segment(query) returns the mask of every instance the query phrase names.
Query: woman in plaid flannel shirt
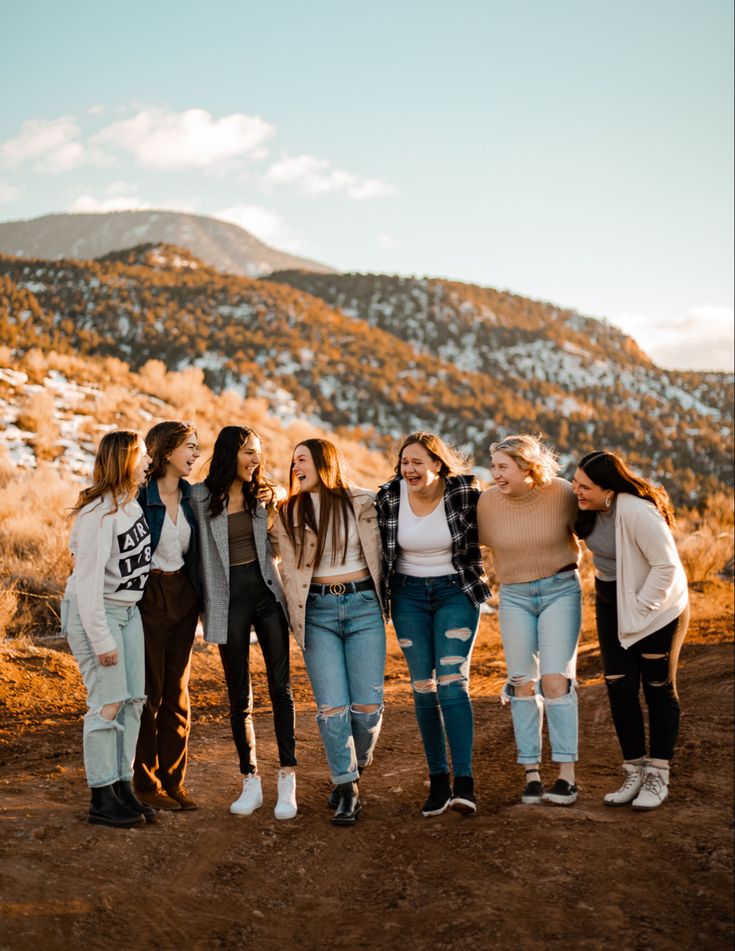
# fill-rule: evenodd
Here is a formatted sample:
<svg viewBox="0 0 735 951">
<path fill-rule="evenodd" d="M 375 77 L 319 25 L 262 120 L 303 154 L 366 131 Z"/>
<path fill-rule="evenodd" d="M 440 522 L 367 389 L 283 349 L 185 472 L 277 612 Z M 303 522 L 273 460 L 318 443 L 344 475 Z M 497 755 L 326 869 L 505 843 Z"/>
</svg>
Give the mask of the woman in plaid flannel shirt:
<svg viewBox="0 0 735 951">
<path fill-rule="evenodd" d="M 473 714 L 469 691 L 471 654 L 479 624 L 480 605 L 490 596 L 477 538 L 477 501 L 481 493 L 475 477 L 469 473 L 466 460 L 431 432 L 414 432 L 405 439 L 399 451 L 394 479 L 380 488 L 376 502 L 383 545 L 383 604 L 388 606 L 410 672 L 416 715 L 429 769 L 430 791 L 422 810 L 424 816 L 439 815 L 450 807 L 464 814 L 476 813 L 472 771 Z M 453 785 L 451 781 L 447 747 L 451 758 Z"/>
</svg>

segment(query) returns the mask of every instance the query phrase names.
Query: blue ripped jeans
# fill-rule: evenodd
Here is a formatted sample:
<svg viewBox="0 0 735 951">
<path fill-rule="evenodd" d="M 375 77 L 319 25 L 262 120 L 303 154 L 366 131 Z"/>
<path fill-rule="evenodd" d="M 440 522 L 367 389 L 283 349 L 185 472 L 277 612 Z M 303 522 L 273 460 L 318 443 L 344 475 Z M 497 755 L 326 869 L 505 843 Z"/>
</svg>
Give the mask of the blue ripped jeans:
<svg viewBox="0 0 735 951">
<path fill-rule="evenodd" d="M 77 662 L 87 693 L 88 711 L 84 717 L 83 738 L 84 763 L 88 786 L 95 788 L 106 786 L 119 781 L 130 781 L 133 776 L 133 766 L 142 710 L 145 699 L 145 660 L 143 626 L 138 606 L 104 601 L 107 623 L 118 653 L 118 663 L 110 666 L 102 666 L 82 626 L 75 597 L 71 596 L 62 601 L 62 631 Z M 113 720 L 104 719 L 99 710 L 108 704 L 120 704 L 117 714 Z"/>
<path fill-rule="evenodd" d="M 471 655 L 479 624 L 479 611 L 461 590 L 457 574 L 420 578 L 396 573 L 391 590 L 392 616 L 399 644 L 404 654 L 410 673 L 416 715 L 430 774 L 449 772 L 447 744 L 451 755 L 453 775 L 471 777 L 474 721 L 469 689 Z"/>
<path fill-rule="evenodd" d="M 500 585 L 499 619 L 508 677 L 502 696 L 503 703 L 510 701 L 519 764 L 535 764 L 541 762 L 543 715 L 545 710 L 553 763 L 576 762 L 578 755 L 578 707 L 576 687 L 576 656 L 581 624 L 581 589 L 578 571 L 564 571 L 535 581 Z M 544 698 L 541 679 L 545 674 L 560 674 L 568 680 L 568 692 L 559 698 Z M 515 696 L 515 686 L 534 683 L 534 692 L 529 696 Z"/>
<path fill-rule="evenodd" d="M 359 777 L 359 769 L 370 764 L 382 725 L 384 676 L 386 655 L 385 627 L 379 601 L 375 591 L 358 591 L 338 595 L 309 593 L 306 609 L 304 660 L 317 706 L 317 720 L 333 783 L 338 784 L 354 781 Z M 376 712 L 359 711 L 354 706 L 377 706 Z"/>
</svg>

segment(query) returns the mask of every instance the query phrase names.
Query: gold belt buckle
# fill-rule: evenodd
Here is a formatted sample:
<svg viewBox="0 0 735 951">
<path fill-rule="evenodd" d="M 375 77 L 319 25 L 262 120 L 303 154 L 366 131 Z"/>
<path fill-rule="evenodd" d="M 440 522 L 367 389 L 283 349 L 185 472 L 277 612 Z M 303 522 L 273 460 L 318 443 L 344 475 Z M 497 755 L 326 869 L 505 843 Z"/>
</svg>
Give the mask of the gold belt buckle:
<svg viewBox="0 0 735 951">
<path fill-rule="evenodd" d="M 346 590 L 346 585 L 343 583 L 336 583 L 328 585 L 328 589 L 329 593 L 333 595 L 338 596 L 345 594 Z"/>
</svg>

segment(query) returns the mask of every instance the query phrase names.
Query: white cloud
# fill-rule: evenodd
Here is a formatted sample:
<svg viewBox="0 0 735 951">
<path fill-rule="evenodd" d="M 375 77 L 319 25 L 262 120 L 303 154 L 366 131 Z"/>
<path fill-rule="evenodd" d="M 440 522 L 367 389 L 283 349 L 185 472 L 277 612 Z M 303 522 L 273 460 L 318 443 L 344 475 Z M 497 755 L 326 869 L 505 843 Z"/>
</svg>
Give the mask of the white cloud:
<svg viewBox="0 0 735 951">
<path fill-rule="evenodd" d="M 31 119 L 24 122 L 17 137 L 7 140 L 0 145 L 0 162 L 7 166 L 14 167 L 26 162 L 34 162 L 35 169 L 42 172 L 58 173 L 70 170 L 82 164 L 86 157 L 84 148 L 78 140 L 80 130 L 76 120 L 70 116 L 63 116 L 53 120 Z"/>
<path fill-rule="evenodd" d="M 262 158 L 264 154 L 263 145 L 275 132 L 275 128 L 260 117 L 236 113 L 216 119 L 207 111 L 200 109 L 190 109 L 180 113 L 167 111 L 156 106 L 143 109 L 132 118 L 112 123 L 91 137 L 90 141 L 92 145 L 128 152 L 142 166 L 152 168 L 201 168 L 218 165 L 242 158 Z"/>
<path fill-rule="evenodd" d="M 141 200 L 136 196 L 122 196 L 99 199 L 89 194 L 85 194 L 77 197 L 68 208 L 69 213 L 98 213 L 129 210 L 147 210 L 153 207 L 150 203 Z"/>
<path fill-rule="evenodd" d="M 0 180 L 0 204 L 13 201 L 19 197 L 23 191 L 22 187 L 9 184 L 6 181 Z"/>
<path fill-rule="evenodd" d="M 391 234 L 385 233 L 376 234 L 376 241 L 381 247 L 390 250 L 395 249 L 398 245 L 397 241 Z"/>
<path fill-rule="evenodd" d="M 93 106 L 88 109 L 89 114 L 95 116 L 100 116 L 105 113 L 105 109 L 104 105 L 98 104 Z"/>
<path fill-rule="evenodd" d="M 699 305 L 691 308 L 684 317 L 663 321 L 648 315 L 623 313 L 613 322 L 636 340 L 641 347 L 659 366 L 676 369 L 716 370 L 732 372 L 734 365 L 733 309 L 725 306 Z"/>
<path fill-rule="evenodd" d="M 239 205 L 230 207 L 214 213 L 213 217 L 235 224 L 243 228 L 264 242 L 279 249 L 294 252 L 299 251 L 300 243 L 289 231 L 287 224 L 281 216 L 269 209 L 252 205 Z"/>
<path fill-rule="evenodd" d="M 398 189 L 380 179 L 362 177 L 350 172 L 335 168 L 326 160 L 307 155 L 285 157 L 268 168 L 264 177 L 265 184 L 274 185 L 295 185 L 311 196 L 333 193 L 345 193 L 354 200 L 362 200 L 395 195 Z"/>
</svg>

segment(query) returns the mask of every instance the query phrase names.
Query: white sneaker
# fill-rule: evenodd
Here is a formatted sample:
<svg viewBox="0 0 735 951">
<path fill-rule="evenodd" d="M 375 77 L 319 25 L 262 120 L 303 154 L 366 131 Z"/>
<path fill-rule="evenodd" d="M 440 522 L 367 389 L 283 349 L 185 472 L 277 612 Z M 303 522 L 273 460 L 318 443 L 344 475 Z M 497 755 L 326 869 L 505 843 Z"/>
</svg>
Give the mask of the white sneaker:
<svg viewBox="0 0 735 951">
<path fill-rule="evenodd" d="M 294 771 L 288 771 L 281 769 L 278 774 L 278 799 L 274 809 L 274 815 L 276 819 L 283 820 L 293 819 L 297 813 L 296 790 L 296 775 Z"/>
<path fill-rule="evenodd" d="M 651 810 L 659 807 L 668 798 L 668 791 L 669 769 L 648 765 L 644 768 L 642 785 L 639 795 L 632 801 L 632 808 L 640 810 Z"/>
<path fill-rule="evenodd" d="M 244 776 L 242 793 L 236 801 L 231 804 L 230 811 L 233 814 L 243 816 L 251 815 L 255 810 L 262 806 L 263 801 L 262 792 L 261 781 L 259 776 L 254 774 Z"/>
<path fill-rule="evenodd" d="M 628 804 L 632 802 L 640 792 L 643 781 L 643 772 L 645 767 L 645 763 L 623 763 L 623 769 L 625 774 L 623 782 L 619 789 L 604 796 L 604 804 L 612 806 L 616 806 Z"/>
</svg>

